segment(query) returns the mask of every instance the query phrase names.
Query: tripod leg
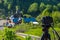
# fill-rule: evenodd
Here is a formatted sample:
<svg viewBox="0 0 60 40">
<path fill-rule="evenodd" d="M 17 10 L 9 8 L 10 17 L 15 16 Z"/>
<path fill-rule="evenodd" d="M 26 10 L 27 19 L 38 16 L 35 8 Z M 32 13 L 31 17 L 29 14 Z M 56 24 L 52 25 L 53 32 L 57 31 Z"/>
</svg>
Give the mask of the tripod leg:
<svg viewBox="0 0 60 40">
<path fill-rule="evenodd" d="M 51 39 L 49 32 L 47 36 L 49 40 L 51 40 Z"/>
<path fill-rule="evenodd" d="M 51 27 L 58 38 L 58 40 L 60 40 L 60 36 L 59 35 L 53 27 Z"/>
<path fill-rule="evenodd" d="M 44 33 L 41 39 L 42 40 L 44 40 Z"/>
<path fill-rule="evenodd" d="M 41 39 L 42 40 L 51 40 L 50 35 L 49 33 L 44 33 Z"/>
<path fill-rule="evenodd" d="M 52 31 L 54 36 L 54 40 L 56 40 L 55 36 L 54 33 L 55 35 L 54 31 Z"/>
</svg>

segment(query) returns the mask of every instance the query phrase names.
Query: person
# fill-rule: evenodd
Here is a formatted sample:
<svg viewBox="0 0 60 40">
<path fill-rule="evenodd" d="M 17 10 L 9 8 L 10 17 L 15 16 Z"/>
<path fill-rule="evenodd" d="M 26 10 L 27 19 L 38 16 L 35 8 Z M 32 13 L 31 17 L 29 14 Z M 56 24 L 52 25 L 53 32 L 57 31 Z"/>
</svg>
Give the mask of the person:
<svg viewBox="0 0 60 40">
<path fill-rule="evenodd" d="M 20 14 L 18 13 L 19 14 L 14 14 L 14 16 L 13 23 L 18 24 L 22 22 L 22 18 Z"/>
<path fill-rule="evenodd" d="M 14 24 L 9 18 L 6 23 L 6 26 L 8 26 L 8 28 L 14 27 Z"/>
<path fill-rule="evenodd" d="M 23 15 L 20 11 L 20 13 L 18 13 L 19 17 L 18 22 L 18 24 L 21 24 L 22 23 L 22 19 Z"/>
<path fill-rule="evenodd" d="M 8 23 L 7 25 L 9 29 L 10 28 L 12 27 L 11 20 L 8 20 L 7 24 Z"/>
<path fill-rule="evenodd" d="M 22 17 L 19 17 L 18 22 L 18 24 L 21 24 L 22 22 Z"/>
<path fill-rule="evenodd" d="M 18 24 L 18 19 L 20 18 L 14 18 L 13 21 L 13 23 Z"/>
<path fill-rule="evenodd" d="M 9 19 L 13 22 L 14 17 L 13 16 L 12 14 L 11 17 Z"/>
</svg>

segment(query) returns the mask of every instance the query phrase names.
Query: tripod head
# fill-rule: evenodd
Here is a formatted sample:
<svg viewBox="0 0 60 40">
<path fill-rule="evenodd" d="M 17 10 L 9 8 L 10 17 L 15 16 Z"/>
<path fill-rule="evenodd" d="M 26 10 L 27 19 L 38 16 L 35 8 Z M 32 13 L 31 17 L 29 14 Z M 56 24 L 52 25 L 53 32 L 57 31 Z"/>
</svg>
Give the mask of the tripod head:
<svg viewBox="0 0 60 40">
<path fill-rule="evenodd" d="M 53 18 L 49 16 L 46 16 L 42 18 L 42 25 L 43 23 L 42 27 L 47 27 L 45 28 L 50 27 L 51 27 L 51 25 L 53 22 Z"/>
<path fill-rule="evenodd" d="M 53 18 L 49 16 L 46 16 L 42 18 L 42 24 L 43 30 L 44 32 L 48 32 L 48 29 L 51 27 L 53 26 L 51 26 L 53 22 Z"/>
</svg>

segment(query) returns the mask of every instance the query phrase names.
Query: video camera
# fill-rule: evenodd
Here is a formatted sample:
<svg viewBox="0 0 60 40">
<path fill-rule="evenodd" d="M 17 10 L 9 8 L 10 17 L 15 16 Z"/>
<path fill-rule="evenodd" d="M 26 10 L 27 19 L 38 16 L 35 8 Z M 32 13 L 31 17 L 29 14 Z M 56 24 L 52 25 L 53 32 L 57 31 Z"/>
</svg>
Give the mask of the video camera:
<svg viewBox="0 0 60 40">
<path fill-rule="evenodd" d="M 53 18 L 49 16 L 46 16 L 42 18 L 42 27 L 51 27 L 51 25 L 53 22 Z"/>
<path fill-rule="evenodd" d="M 50 26 L 53 30 L 53 33 L 56 34 L 57 38 L 58 36 L 58 40 L 60 40 L 60 36 L 59 35 L 53 27 L 52 25 L 54 25 L 53 22 L 53 18 L 49 16 L 46 16 L 42 18 L 42 24 L 43 30 L 42 30 L 44 33 L 41 39 L 42 40 L 51 40 L 49 32 L 48 33 Z M 55 37 L 55 35 L 53 36 Z M 54 39 L 55 39 L 56 38 L 54 38 Z"/>
</svg>

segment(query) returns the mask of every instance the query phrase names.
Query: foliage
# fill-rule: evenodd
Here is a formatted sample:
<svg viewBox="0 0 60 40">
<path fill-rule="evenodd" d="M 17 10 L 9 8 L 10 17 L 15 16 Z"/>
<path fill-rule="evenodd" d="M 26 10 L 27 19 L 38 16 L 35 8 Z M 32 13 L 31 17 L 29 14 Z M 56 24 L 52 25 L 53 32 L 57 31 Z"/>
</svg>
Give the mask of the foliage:
<svg viewBox="0 0 60 40">
<path fill-rule="evenodd" d="M 0 30 L 0 40 L 4 39 L 3 38 L 4 32 L 4 30 Z"/>
<path fill-rule="evenodd" d="M 51 9 L 52 5 L 47 4 L 46 7 L 46 8 Z"/>
<path fill-rule="evenodd" d="M 58 7 L 54 5 L 53 4 L 53 9 L 54 11 L 58 11 Z"/>
<path fill-rule="evenodd" d="M 21 40 L 19 39 L 18 39 L 15 33 L 16 32 L 14 32 L 10 29 L 5 29 L 4 40 Z"/>
<path fill-rule="evenodd" d="M 52 16 L 54 20 L 55 25 L 56 24 L 60 22 L 60 12 L 58 11 L 54 11 L 53 13 L 52 11 Z"/>
<path fill-rule="evenodd" d="M 40 35 L 44 32 L 42 32 L 42 28 L 38 28 L 34 29 L 30 29 L 30 30 L 24 33 L 28 34 L 35 35 L 38 36 L 42 36 Z"/>
<path fill-rule="evenodd" d="M 34 3 L 32 4 L 31 4 L 28 10 L 28 12 L 34 12 L 38 10 L 38 3 Z"/>
<path fill-rule="evenodd" d="M 24 16 L 29 17 L 30 17 L 32 16 L 28 14 L 24 14 Z"/>
<path fill-rule="evenodd" d="M 0 0 L 0 5 L 1 5 L 0 9 L 4 9 L 5 10 L 5 13 L 1 13 L 4 14 L 5 16 L 8 16 L 11 15 L 11 13 L 9 13 L 12 10 L 13 14 L 16 12 L 16 10 L 18 10 L 19 9 L 19 12 L 20 10 L 24 9 L 24 15 L 26 13 L 28 14 L 27 11 L 30 13 L 30 12 L 33 12 L 32 14 L 29 15 L 33 15 L 33 18 L 36 14 L 33 14 L 33 13 L 37 13 L 38 14 L 37 16 L 44 11 L 43 10 L 45 10 L 46 8 L 51 8 L 49 9 L 49 12 L 50 10 L 57 11 L 58 10 L 58 11 L 60 10 L 59 4 L 60 5 L 60 2 L 56 0 L 25 0 L 25 1 L 21 1 L 21 0 Z M 38 11 L 39 11 L 39 14 L 38 14 Z M 52 6 L 53 6 L 53 7 Z M 52 7 L 52 8 L 51 7 Z M 59 10 L 58 9 L 59 9 Z M 34 11 L 34 12 L 33 11 Z M 2 16 L 2 15 L 1 16 Z"/>
<path fill-rule="evenodd" d="M 44 9 L 42 13 L 38 16 L 37 15 L 37 19 L 38 21 L 42 19 L 42 17 L 46 16 L 50 16 L 50 13 L 48 12 L 49 8 L 45 8 L 47 9 Z"/>
<path fill-rule="evenodd" d="M 39 9 L 41 12 L 45 9 L 45 5 L 42 1 L 39 8 Z"/>
<path fill-rule="evenodd" d="M 32 40 L 30 36 L 28 36 L 27 35 L 26 40 Z"/>
<path fill-rule="evenodd" d="M 8 4 L 8 9 L 11 9 L 11 4 Z"/>
<path fill-rule="evenodd" d="M 16 10 L 20 9 L 19 8 L 19 6 L 16 6 Z"/>
<path fill-rule="evenodd" d="M 60 3 L 58 3 L 57 6 L 60 7 Z"/>
</svg>

